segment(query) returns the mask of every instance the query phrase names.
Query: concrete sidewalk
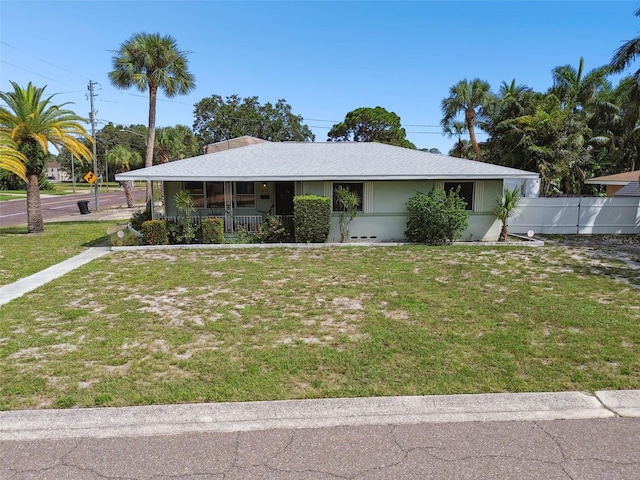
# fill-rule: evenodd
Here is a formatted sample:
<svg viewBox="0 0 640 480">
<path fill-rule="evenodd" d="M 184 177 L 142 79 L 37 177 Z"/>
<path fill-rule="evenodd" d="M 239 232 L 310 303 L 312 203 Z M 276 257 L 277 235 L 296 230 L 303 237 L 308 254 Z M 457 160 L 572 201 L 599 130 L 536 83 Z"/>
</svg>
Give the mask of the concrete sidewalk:
<svg viewBox="0 0 640 480">
<path fill-rule="evenodd" d="M 60 277 L 73 270 L 85 264 L 110 252 L 112 247 L 91 247 L 79 254 L 60 263 L 10 284 L 0 287 L 0 306 L 1 306 L 55 279 Z"/>
</svg>

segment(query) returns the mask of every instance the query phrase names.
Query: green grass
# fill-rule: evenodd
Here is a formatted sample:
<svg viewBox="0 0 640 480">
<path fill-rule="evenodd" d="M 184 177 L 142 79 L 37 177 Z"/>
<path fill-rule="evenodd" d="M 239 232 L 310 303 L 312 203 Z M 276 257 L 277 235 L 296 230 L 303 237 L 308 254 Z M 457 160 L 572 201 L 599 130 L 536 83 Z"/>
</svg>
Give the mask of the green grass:
<svg viewBox="0 0 640 480">
<path fill-rule="evenodd" d="M 0 308 L 0 409 L 139 405 L 187 402 L 238 401 L 332 397 L 616 389 L 640 389 L 640 291 L 640 273 L 619 261 L 594 258 L 589 248 L 553 246 L 541 248 L 453 247 L 407 247 L 241 250 L 156 250 L 112 253 Z"/>
<path fill-rule="evenodd" d="M 9 200 L 23 199 L 26 198 L 26 191 L 22 190 L 0 190 L 0 201 Z"/>
<path fill-rule="evenodd" d="M 0 228 L 0 286 L 8 284 L 42 270 L 80 253 L 84 248 L 103 242 L 107 239 L 107 228 L 115 222 L 101 222 L 83 221 L 74 222 L 47 223 L 43 234 L 28 234 L 26 225 L 15 227 Z"/>
</svg>

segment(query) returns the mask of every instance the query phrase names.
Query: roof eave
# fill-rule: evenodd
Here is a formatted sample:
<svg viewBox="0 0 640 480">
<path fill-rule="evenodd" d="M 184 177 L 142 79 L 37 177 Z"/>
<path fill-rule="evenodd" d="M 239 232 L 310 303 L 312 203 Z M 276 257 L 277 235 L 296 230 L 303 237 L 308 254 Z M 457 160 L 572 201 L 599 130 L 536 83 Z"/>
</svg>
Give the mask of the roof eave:
<svg viewBox="0 0 640 480">
<path fill-rule="evenodd" d="M 270 175 L 258 176 L 171 176 L 119 174 L 115 176 L 116 181 L 233 181 L 251 181 L 262 182 L 291 181 L 371 181 L 426 180 L 486 180 L 517 179 L 539 179 L 539 174 L 480 175 L 464 175 L 460 174 L 454 175 L 390 175 L 386 176 L 372 175 L 348 175 L 296 176 L 274 176 Z"/>
</svg>

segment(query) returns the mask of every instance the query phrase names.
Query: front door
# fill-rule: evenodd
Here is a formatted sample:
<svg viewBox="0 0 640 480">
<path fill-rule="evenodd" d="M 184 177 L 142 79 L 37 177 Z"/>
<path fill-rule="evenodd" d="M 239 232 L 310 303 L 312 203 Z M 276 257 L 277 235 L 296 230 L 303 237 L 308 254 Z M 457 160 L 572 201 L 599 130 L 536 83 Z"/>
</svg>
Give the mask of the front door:
<svg viewBox="0 0 640 480">
<path fill-rule="evenodd" d="M 294 182 L 275 182 L 275 215 L 293 215 L 293 210 L 294 186 Z"/>
</svg>

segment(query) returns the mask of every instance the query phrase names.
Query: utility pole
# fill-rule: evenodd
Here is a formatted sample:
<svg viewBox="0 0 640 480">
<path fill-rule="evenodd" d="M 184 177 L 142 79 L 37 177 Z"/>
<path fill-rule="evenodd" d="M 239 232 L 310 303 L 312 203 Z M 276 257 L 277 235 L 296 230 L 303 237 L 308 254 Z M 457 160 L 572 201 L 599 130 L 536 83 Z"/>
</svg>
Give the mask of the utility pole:
<svg viewBox="0 0 640 480">
<path fill-rule="evenodd" d="M 98 175 L 97 162 L 96 137 L 95 130 L 97 121 L 96 120 L 96 113 L 97 113 L 94 109 L 94 87 L 97 83 L 90 80 L 88 86 L 90 101 L 91 111 L 89 115 L 91 126 L 91 130 L 93 141 L 93 171 L 95 175 Z M 95 205 L 94 210 L 99 211 L 99 189 L 98 182 L 94 182 Z"/>
</svg>

